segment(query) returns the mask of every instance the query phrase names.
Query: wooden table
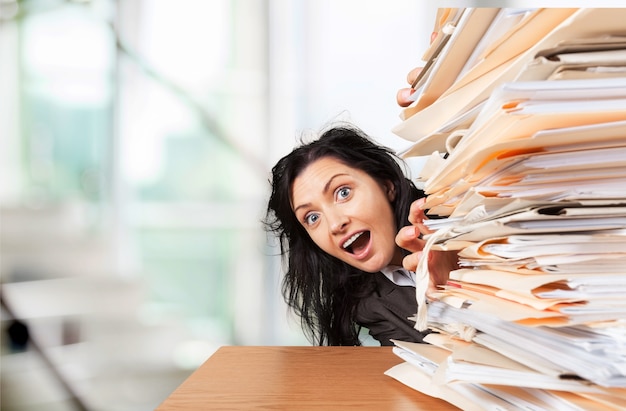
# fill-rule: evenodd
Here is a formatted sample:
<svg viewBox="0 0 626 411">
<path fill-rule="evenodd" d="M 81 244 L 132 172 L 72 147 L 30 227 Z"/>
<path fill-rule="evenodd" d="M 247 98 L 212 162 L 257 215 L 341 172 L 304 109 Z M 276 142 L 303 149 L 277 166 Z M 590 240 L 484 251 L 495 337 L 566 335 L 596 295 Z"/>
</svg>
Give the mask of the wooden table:
<svg viewBox="0 0 626 411">
<path fill-rule="evenodd" d="M 458 410 L 445 401 L 430 397 L 412 389 L 384 374 L 387 369 L 404 361 L 392 353 L 391 347 L 277 347 L 223 346 L 185 381 L 158 407 L 157 411 L 203 410 L 246 410 L 257 409 L 280 410 L 371 410 L 382 411 L 405 410 Z"/>
</svg>

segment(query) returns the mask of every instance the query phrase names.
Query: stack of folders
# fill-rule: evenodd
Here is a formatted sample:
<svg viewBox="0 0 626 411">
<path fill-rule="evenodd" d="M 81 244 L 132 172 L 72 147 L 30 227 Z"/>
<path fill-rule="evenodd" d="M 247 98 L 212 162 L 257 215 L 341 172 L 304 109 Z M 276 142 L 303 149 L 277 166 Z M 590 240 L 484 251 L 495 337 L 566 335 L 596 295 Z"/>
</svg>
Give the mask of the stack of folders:
<svg viewBox="0 0 626 411">
<path fill-rule="evenodd" d="M 457 250 L 460 269 L 451 272 L 449 282 L 417 308 L 416 328 L 434 330 L 422 345 L 395 340 L 394 352 L 405 361 L 388 370 L 386 374 L 426 394 L 438 397 L 467 410 L 626 410 L 626 23 L 626 9 L 451 9 L 438 24 L 440 31 L 428 55 L 425 73 L 416 85 L 416 101 L 402 113 L 403 122 L 394 129 L 399 135 L 414 142 L 403 156 L 429 156 L 419 178 L 427 194 L 426 209 L 441 217 L 426 222 L 433 233 L 427 236 L 427 250 Z M 426 259 L 418 266 L 418 283 L 428 276 Z M 417 300 L 424 299 L 424 287 L 418 286 Z"/>
</svg>

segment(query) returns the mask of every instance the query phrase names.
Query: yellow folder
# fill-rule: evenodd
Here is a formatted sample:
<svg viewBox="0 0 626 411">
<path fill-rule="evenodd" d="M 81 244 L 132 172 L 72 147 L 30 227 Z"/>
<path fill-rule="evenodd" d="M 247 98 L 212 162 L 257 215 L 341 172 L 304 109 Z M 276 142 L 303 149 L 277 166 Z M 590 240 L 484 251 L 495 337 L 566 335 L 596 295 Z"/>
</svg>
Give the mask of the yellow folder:
<svg viewBox="0 0 626 411">
<path fill-rule="evenodd" d="M 554 48 L 566 40 L 578 38 L 592 37 L 597 38 L 608 33 L 623 33 L 623 23 L 626 19 L 626 9 L 597 9 L 542 9 L 518 27 L 496 47 L 487 54 L 484 60 L 469 71 L 432 104 L 395 126 L 392 131 L 404 139 L 416 142 L 412 149 L 413 155 L 426 155 L 431 153 L 433 148 L 441 152 L 446 150 L 445 140 L 430 137 L 443 125 L 463 115 L 487 99 L 495 88 L 504 83 L 514 81 L 520 74 L 526 65 L 542 50 Z M 419 146 L 425 143 L 429 150 L 421 150 Z M 535 37 L 535 30 L 543 35 Z"/>
</svg>

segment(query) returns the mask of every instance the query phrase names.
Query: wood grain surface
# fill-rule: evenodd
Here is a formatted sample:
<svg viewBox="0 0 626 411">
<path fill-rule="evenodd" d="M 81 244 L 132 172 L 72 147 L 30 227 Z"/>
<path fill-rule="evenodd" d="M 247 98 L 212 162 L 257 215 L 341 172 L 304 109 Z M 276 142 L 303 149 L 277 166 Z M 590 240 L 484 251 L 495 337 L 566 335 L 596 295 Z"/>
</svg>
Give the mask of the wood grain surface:
<svg viewBox="0 0 626 411">
<path fill-rule="evenodd" d="M 393 353 L 390 347 L 278 347 L 225 346 L 220 348 L 158 407 L 157 411 L 203 410 L 251 410 L 255 409 L 276 410 L 375 410 L 379 411 L 408 410 L 458 410 L 444 401 L 426 396 L 383 374 L 387 369 L 403 361 Z"/>
</svg>

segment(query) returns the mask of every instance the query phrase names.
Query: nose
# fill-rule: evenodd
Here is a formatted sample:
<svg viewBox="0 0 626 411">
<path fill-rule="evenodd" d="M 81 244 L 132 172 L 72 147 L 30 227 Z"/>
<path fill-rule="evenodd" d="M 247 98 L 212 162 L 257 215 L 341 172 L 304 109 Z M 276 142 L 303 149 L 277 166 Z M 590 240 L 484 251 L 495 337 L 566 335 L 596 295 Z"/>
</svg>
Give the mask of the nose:
<svg viewBox="0 0 626 411">
<path fill-rule="evenodd" d="M 329 223 L 330 230 L 332 234 L 335 234 L 343 232 L 347 226 L 349 222 L 348 216 L 343 213 L 336 211 L 326 215 L 328 215 Z"/>
</svg>

